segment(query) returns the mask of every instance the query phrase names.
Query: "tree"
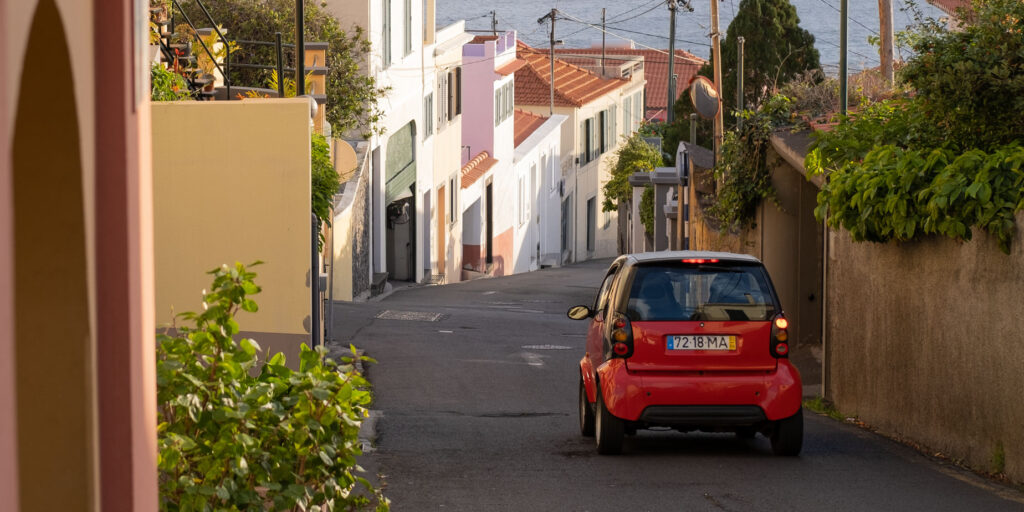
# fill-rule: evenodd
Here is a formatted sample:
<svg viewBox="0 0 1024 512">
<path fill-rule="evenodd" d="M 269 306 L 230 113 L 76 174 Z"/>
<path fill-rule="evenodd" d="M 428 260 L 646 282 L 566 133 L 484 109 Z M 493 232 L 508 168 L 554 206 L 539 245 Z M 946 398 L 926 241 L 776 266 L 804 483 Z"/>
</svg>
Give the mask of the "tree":
<svg viewBox="0 0 1024 512">
<path fill-rule="evenodd" d="M 787 0 L 742 0 L 721 47 L 722 65 L 722 100 L 726 125 L 734 124 L 736 103 L 736 67 L 738 55 L 738 36 L 745 38 L 744 103 L 746 108 L 753 110 L 770 96 L 778 86 L 806 71 L 820 68 L 819 55 L 814 46 L 814 36 L 800 27 L 795 7 Z M 689 137 L 689 117 L 694 111 L 689 95 L 683 94 L 674 105 L 675 121 L 666 131 L 666 148 L 675 148 L 679 141 Z M 712 121 L 700 119 L 698 123 L 698 143 L 710 147 L 712 143 Z M 709 59 L 697 74 L 713 79 L 713 60 Z"/>
<path fill-rule="evenodd" d="M 375 130 L 381 114 L 377 102 L 387 91 L 377 87 L 373 77 L 366 74 L 361 66 L 371 48 L 362 27 L 354 26 L 346 31 L 340 27 L 337 19 L 320 7 L 320 2 L 305 0 L 305 40 L 328 42 L 327 117 L 335 133 L 344 133 L 356 129 L 364 131 Z M 214 21 L 228 30 L 228 37 L 233 40 L 274 41 L 276 32 L 280 32 L 284 43 L 295 43 L 295 0 L 205 0 L 204 4 L 209 10 Z M 232 62 L 273 66 L 276 62 L 276 51 L 273 46 L 261 46 L 242 44 L 240 50 L 232 54 Z M 271 71 L 231 67 L 232 84 L 264 88 L 269 82 Z M 192 0 L 182 0 L 182 7 L 198 28 L 208 24 L 208 20 L 198 5 Z"/>
<path fill-rule="evenodd" d="M 632 187 L 628 182 L 629 177 L 635 172 L 652 172 L 654 168 L 662 165 L 662 158 L 658 149 L 645 141 L 641 133 L 637 132 L 626 138 L 624 143 L 614 153 L 615 162 L 611 172 L 611 178 L 604 186 L 605 197 L 602 206 L 602 212 L 617 211 L 620 203 L 630 201 L 632 197 Z"/>
</svg>

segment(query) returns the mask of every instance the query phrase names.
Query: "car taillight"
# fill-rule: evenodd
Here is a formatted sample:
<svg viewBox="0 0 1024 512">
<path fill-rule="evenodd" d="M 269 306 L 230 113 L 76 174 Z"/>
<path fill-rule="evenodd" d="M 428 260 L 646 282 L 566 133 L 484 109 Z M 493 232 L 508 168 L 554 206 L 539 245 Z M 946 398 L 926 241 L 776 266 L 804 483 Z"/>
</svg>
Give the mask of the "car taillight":
<svg viewBox="0 0 1024 512">
<path fill-rule="evenodd" d="M 781 313 L 773 319 L 771 333 L 770 351 L 772 356 L 778 358 L 783 358 L 788 357 L 789 350 L 788 339 L 788 321 Z"/>
<path fill-rule="evenodd" d="M 609 341 L 611 350 L 607 358 L 627 358 L 631 356 L 633 352 L 633 335 L 630 321 L 623 315 L 619 313 L 614 313 L 610 323 Z"/>
<path fill-rule="evenodd" d="M 717 263 L 721 260 L 717 259 L 694 258 L 681 259 L 683 263 L 694 264 Z"/>
</svg>

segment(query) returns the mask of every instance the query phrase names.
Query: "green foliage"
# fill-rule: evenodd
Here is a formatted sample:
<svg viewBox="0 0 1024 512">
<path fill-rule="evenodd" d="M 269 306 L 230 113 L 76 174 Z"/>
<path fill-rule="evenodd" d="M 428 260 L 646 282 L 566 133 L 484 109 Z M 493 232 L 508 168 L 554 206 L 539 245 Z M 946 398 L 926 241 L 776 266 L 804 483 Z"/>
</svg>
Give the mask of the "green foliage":
<svg viewBox="0 0 1024 512">
<path fill-rule="evenodd" d="M 348 509 L 368 505 L 367 493 L 374 497 L 380 510 L 387 510 L 387 500 L 359 475 L 355 457 L 362 453 L 357 433 L 371 399 L 368 383 L 354 366 L 354 358 L 342 358 L 341 366 L 325 356 L 325 349 L 302 346 L 298 372 L 287 368 L 282 353 L 260 362 L 261 349 L 254 339 L 234 341 L 241 328 L 234 316 L 241 311 L 254 312 L 259 308 L 250 297 L 261 290 L 254 282 L 255 274 L 240 263 L 214 270 L 211 291 L 204 294 L 203 312 L 179 315 L 193 325 L 176 327 L 176 336 L 159 335 L 157 350 L 158 420 L 158 461 L 161 510 L 323 510 Z"/>
<path fill-rule="evenodd" d="M 816 396 L 813 398 L 803 400 L 803 407 L 818 414 L 827 416 L 837 421 L 844 421 L 846 416 L 837 410 L 832 402 L 820 396 Z"/>
<path fill-rule="evenodd" d="M 988 149 L 1024 139 L 1024 22 L 1024 3 L 1017 0 L 974 1 L 975 14 L 961 30 L 951 31 L 936 23 L 923 23 L 912 42 L 915 55 L 902 70 L 900 76 L 915 92 L 915 101 L 927 123 L 934 125 L 954 147 Z"/>
<path fill-rule="evenodd" d="M 807 71 L 820 68 L 819 55 L 814 46 L 814 36 L 799 26 L 800 20 L 793 5 L 787 0 L 742 0 L 721 44 L 722 72 L 722 106 L 727 127 L 733 125 L 736 106 L 737 66 L 738 56 L 738 36 L 745 38 L 744 93 L 744 108 L 754 109 L 774 93 L 778 86 Z M 689 115 L 695 111 L 688 94 L 683 94 L 674 105 L 675 121 L 666 134 L 666 147 L 675 148 L 681 140 L 689 140 Z M 698 118 L 697 143 L 709 148 L 713 145 L 712 121 Z M 713 61 L 709 60 L 697 73 L 713 80 Z M 683 88 L 689 84 L 679 84 Z"/>
<path fill-rule="evenodd" d="M 654 189 L 651 185 L 646 185 L 643 192 L 639 209 L 639 213 L 641 221 L 645 227 L 645 231 L 648 236 L 653 236 L 654 230 Z"/>
<path fill-rule="evenodd" d="M 151 70 L 151 97 L 152 101 L 174 101 L 191 99 L 190 91 L 187 84 L 182 76 L 167 69 L 161 64 L 157 63 L 152 65 Z"/>
<path fill-rule="evenodd" d="M 637 132 L 624 139 L 624 143 L 620 144 L 613 157 L 614 163 L 611 169 L 611 177 L 604 187 L 605 198 L 602 204 L 602 212 L 617 211 L 619 203 L 631 201 L 632 196 L 632 187 L 628 182 L 629 177 L 635 172 L 651 172 L 657 167 L 662 165 L 662 157 L 659 150 L 646 142 L 641 134 Z"/>
<path fill-rule="evenodd" d="M 745 120 L 741 128 L 726 133 L 720 158 L 714 170 L 715 178 L 721 182 L 715 202 L 709 209 L 709 215 L 720 221 L 722 231 L 741 228 L 748 224 L 754 217 L 757 205 L 764 199 L 773 196 L 767 151 L 773 130 L 789 122 L 792 105 L 786 96 L 776 95 L 767 100 L 757 111 L 746 110 L 740 114 Z"/>
<path fill-rule="evenodd" d="M 1001 250 L 1007 253 L 1015 230 L 1014 213 L 1024 207 L 1024 181 L 1021 169 L 1024 153 L 1018 142 L 1024 139 L 1024 39 L 1020 21 L 1024 19 L 1024 3 L 1010 0 L 975 2 L 975 13 L 962 31 L 953 32 L 936 23 L 922 23 L 910 38 L 917 55 L 908 62 L 901 75 L 915 95 L 869 105 L 854 119 L 843 119 L 832 133 L 819 133 L 804 164 L 810 173 L 828 174 L 830 182 L 819 193 L 816 215 L 828 218 L 830 226 L 847 228 L 856 241 L 911 240 L 922 234 L 938 234 L 969 241 L 974 226 L 996 236 Z"/>
<path fill-rule="evenodd" d="M 1001 250 L 1007 254 L 1015 230 L 1014 213 L 1024 208 L 1024 148 L 1015 143 L 989 153 L 976 149 L 960 153 L 949 149 L 907 150 L 888 145 L 871 150 L 862 162 L 854 162 L 830 175 L 830 179 L 819 194 L 816 216 L 821 220 L 827 213 L 829 226 L 847 228 L 854 240 L 879 242 L 913 240 L 918 234 L 938 234 L 961 240 L 971 240 L 972 226 L 983 229 L 997 238 Z"/>
<path fill-rule="evenodd" d="M 313 133 L 311 139 L 311 199 L 312 211 L 317 217 L 321 224 L 331 225 L 330 213 L 333 206 L 333 197 L 338 191 L 340 184 L 340 178 L 330 159 L 330 151 L 327 139 L 322 135 Z M 318 246 L 321 250 L 325 239 L 322 230 L 319 235 Z"/>
<path fill-rule="evenodd" d="M 305 41 L 320 41 L 330 43 L 327 55 L 327 91 L 315 91 L 327 94 L 327 117 L 335 133 L 342 134 L 351 130 L 380 131 L 379 123 L 382 113 L 377 101 L 387 93 L 386 89 L 378 88 L 373 77 L 367 75 L 361 67 L 366 61 L 371 46 L 363 29 L 356 25 L 345 31 L 339 25 L 338 20 L 323 8 L 321 2 L 305 0 Z M 281 32 L 284 43 L 295 43 L 295 0 L 204 0 L 214 20 L 228 29 L 230 39 L 274 42 L 276 32 Z M 233 62 L 274 66 L 276 61 L 276 50 L 271 46 L 243 45 L 242 50 L 232 56 Z M 269 71 L 237 68 L 233 67 L 231 73 L 232 84 L 252 86 L 267 83 Z M 182 5 L 193 21 L 206 19 L 199 7 L 191 0 L 182 0 Z"/>
</svg>

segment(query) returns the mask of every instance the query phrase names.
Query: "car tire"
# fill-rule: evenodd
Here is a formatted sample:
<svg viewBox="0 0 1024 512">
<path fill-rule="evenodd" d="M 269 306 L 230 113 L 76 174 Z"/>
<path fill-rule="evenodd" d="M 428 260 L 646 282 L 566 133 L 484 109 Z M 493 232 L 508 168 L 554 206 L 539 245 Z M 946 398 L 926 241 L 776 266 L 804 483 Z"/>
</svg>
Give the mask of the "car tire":
<svg viewBox="0 0 1024 512">
<path fill-rule="evenodd" d="M 595 435 L 598 454 L 609 455 L 621 453 L 624 435 L 624 422 L 610 413 L 605 406 L 600 391 L 600 387 L 598 387 L 595 416 Z"/>
<path fill-rule="evenodd" d="M 595 437 L 595 417 L 594 410 L 589 402 L 584 384 L 581 377 L 579 385 L 579 423 L 581 435 L 585 437 Z"/>
<path fill-rule="evenodd" d="M 796 413 L 790 417 L 779 420 L 775 422 L 774 428 L 770 439 L 773 453 L 783 456 L 795 456 L 801 453 L 803 437 L 803 426 L 802 409 L 798 409 Z"/>
</svg>

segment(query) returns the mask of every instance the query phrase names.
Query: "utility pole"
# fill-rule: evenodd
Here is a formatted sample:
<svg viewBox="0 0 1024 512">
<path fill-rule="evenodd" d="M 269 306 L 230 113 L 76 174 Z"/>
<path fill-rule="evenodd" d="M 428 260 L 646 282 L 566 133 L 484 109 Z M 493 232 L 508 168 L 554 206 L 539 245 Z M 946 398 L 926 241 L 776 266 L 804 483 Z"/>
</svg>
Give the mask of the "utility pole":
<svg viewBox="0 0 1024 512">
<path fill-rule="evenodd" d="M 304 9 L 303 0 L 296 0 L 295 5 L 295 18 L 296 35 L 295 39 L 296 57 L 296 63 L 295 67 L 296 71 L 295 79 L 296 83 L 296 96 L 301 96 L 305 95 L 304 45 Z M 283 83 L 283 76 L 281 80 Z"/>
<path fill-rule="evenodd" d="M 721 95 L 722 87 L 721 70 L 722 66 L 721 61 L 720 40 L 718 6 L 718 0 L 711 0 L 711 22 L 712 54 L 714 73 L 714 85 L 719 97 L 719 106 L 714 123 L 714 147 L 715 163 L 718 163 L 723 137 L 723 115 L 721 103 Z M 845 6 L 846 0 L 842 0 Z"/>
<path fill-rule="evenodd" d="M 606 74 L 606 65 L 605 67 L 606 59 L 606 31 L 605 33 L 606 26 L 606 8 L 602 8 L 602 16 L 601 20 L 602 30 L 602 52 L 601 57 L 602 79 Z"/>
<path fill-rule="evenodd" d="M 538 24 L 542 24 L 545 20 L 550 18 L 551 25 L 550 30 L 550 46 L 549 50 L 550 68 L 550 104 L 549 115 L 553 115 L 554 101 L 554 86 L 555 78 L 554 74 L 555 46 L 555 25 L 557 10 L 558 9 L 552 8 L 550 13 L 538 19 Z"/>
<path fill-rule="evenodd" d="M 741 36 L 737 37 L 738 47 L 737 78 L 737 88 L 736 109 L 738 114 L 742 114 L 744 107 L 744 69 L 745 53 L 744 48 L 745 38 Z M 738 130 L 742 129 L 743 119 L 742 115 L 737 115 L 736 121 Z"/>
<path fill-rule="evenodd" d="M 671 124 L 674 120 L 674 104 L 676 96 L 676 86 L 674 78 L 674 64 L 675 56 L 674 52 L 676 9 L 677 5 L 676 0 L 668 0 L 668 7 L 670 15 L 668 62 L 668 96 L 666 106 L 666 115 L 667 123 Z"/>
<path fill-rule="evenodd" d="M 847 89 L 848 75 L 848 30 L 847 26 L 848 10 L 848 0 L 840 0 L 840 14 L 841 18 L 840 23 L 840 59 L 839 63 L 840 97 L 840 113 L 843 117 L 847 115 L 848 101 L 848 93 Z"/>
<path fill-rule="evenodd" d="M 496 11 L 493 10 L 490 12 L 491 16 L 491 21 L 492 31 L 493 35 L 497 35 L 497 26 Z"/>
<path fill-rule="evenodd" d="M 893 53 L 893 24 L 892 17 L 893 15 L 892 0 L 879 0 L 880 38 L 880 52 L 881 70 L 883 78 L 891 86 L 894 80 Z"/>
</svg>

